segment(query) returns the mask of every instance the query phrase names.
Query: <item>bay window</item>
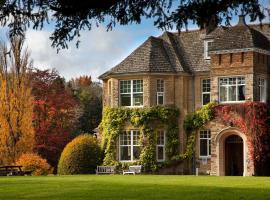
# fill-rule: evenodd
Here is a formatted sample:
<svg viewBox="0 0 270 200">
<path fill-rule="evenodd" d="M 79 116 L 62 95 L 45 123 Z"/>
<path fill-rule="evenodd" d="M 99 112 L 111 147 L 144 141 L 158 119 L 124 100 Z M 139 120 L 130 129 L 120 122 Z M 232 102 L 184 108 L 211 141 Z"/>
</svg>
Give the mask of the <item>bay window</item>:
<svg viewBox="0 0 270 200">
<path fill-rule="evenodd" d="M 125 131 L 119 135 L 119 160 L 122 161 L 134 161 L 139 160 L 140 152 L 140 132 L 137 130 L 132 130 L 128 131 Z"/>
<path fill-rule="evenodd" d="M 157 80 L 157 105 L 163 105 L 164 103 L 164 80 Z"/>
<path fill-rule="evenodd" d="M 210 83 L 210 79 L 203 79 L 202 82 L 202 105 L 205 105 L 210 102 L 210 87 L 211 89 L 210 85 L 211 87 Z"/>
<path fill-rule="evenodd" d="M 267 87 L 266 80 L 262 78 L 259 78 L 259 93 L 260 101 L 262 102 L 266 102 L 267 94 L 267 89 L 266 89 Z"/>
<path fill-rule="evenodd" d="M 143 106 L 143 80 L 121 80 L 120 83 L 120 105 L 123 106 Z"/>
<path fill-rule="evenodd" d="M 219 99 L 221 103 L 228 102 L 233 102 L 244 101 L 245 99 L 245 78 L 243 77 L 227 77 L 225 78 L 220 78 L 219 81 Z"/>
<path fill-rule="evenodd" d="M 156 151 L 157 161 L 161 162 L 164 161 L 165 161 L 165 131 L 163 130 L 161 130 L 157 132 L 157 140 Z"/>
<path fill-rule="evenodd" d="M 210 130 L 203 130 L 201 131 L 200 132 L 200 157 L 210 157 L 211 155 L 211 135 Z"/>
</svg>

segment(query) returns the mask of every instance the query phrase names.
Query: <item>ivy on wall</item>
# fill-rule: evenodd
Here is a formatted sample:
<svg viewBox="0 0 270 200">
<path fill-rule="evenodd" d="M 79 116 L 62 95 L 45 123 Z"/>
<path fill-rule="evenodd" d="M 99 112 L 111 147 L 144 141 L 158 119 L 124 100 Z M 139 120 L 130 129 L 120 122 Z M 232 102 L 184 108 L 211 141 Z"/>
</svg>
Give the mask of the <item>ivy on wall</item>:
<svg viewBox="0 0 270 200">
<path fill-rule="evenodd" d="M 156 159 L 156 134 L 158 129 L 164 129 L 166 132 L 166 143 L 165 145 L 166 157 L 169 161 L 173 159 L 175 155 L 177 155 L 179 151 L 179 140 L 178 119 L 179 113 L 178 109 L 174 107 L 170 107 L 156 106 L 157 107 L 141 108 L 112 108 L 106 107 L 103 112 L 103 116 L 101 124 L 100 123 L 99 128 L 102 134 L 102 148 L 104 149 L 105 155 L 103 163 L 105 165 L 113 165 L 117 166 L 121 165 L 117 159 L 117 143 L 119 135 L 125 129 L 125 125 L 128 125 L 128 123 L 133 127 L 139 129 L 141 133 L 141 137 L 140 141 L 141 147 L 141 151 L 139 163 L 143 164 L 145 171 L 153 171 L 157 170 L 158 166 Z"/>
</svg>

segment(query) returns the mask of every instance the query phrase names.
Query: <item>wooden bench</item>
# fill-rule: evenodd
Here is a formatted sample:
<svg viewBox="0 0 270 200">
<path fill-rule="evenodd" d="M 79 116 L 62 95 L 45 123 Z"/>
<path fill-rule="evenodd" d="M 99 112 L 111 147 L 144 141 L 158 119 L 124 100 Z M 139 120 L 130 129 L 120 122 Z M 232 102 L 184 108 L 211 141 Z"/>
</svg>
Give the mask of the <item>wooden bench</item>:
<svg viewBox="0 0 270 200">
<path fill-rule="evenodd" d="M 131 174 L 135 175 L 136 174 L 140 174 L 141 173 L 142 165 L 135 165 L 133 166 L 129 166 L 129 167 L 128 171 L 123 171 L 123 175 L 127 174 Z"/>
<path fill-rule="evenodd" d="M 97 174 L 115 174 L 115 166 L 97 166 L 96 173 Z"/>
<path fill-rule="evenodd" d="M 0 169 L 0 176 L 18 176 L 31 175 L 32 173 L 32 171 L 24 171 L 22 170 L 22 166 L 10 165 L 8 166 L 1 166 Z"/>
</svg>

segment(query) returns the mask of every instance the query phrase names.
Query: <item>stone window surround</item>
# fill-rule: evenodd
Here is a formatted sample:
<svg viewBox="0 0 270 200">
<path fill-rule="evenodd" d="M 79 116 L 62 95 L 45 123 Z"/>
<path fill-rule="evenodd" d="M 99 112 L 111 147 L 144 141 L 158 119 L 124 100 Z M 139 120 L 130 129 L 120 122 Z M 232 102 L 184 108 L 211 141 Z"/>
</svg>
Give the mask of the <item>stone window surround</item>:
<svg viewBox="0 0 270 200">
<path fill-rule="evenodd" d="M 209 78 L 204 78 L 202 79 L 201 80 L 201 104 L 202 106 L 205 105 L 203 101 L 204 98 L 202 97 L 206 94 L 209 94 L 210 96 L 209 100 L 210 99 L 211 102 L 211 79 Z M 210 87 L 209 91 L 205 92 L 204 89 L 204 84 L 202 83 L 206 80 L 210 81 L 209 82 L 209 87 Z"/>
</svg>

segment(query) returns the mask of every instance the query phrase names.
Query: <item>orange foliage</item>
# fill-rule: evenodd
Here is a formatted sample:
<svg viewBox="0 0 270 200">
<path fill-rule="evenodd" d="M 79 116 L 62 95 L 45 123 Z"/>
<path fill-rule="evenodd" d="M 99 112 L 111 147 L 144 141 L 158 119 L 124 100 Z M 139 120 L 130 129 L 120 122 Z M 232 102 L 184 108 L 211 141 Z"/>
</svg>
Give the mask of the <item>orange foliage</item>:
<svg viewBox="0 0 270 200">
<path fill-rule="evenodd" d="M 23 166 L 23 171 L 32 171 L 32 175 L 38 176 L 41 175 L 46 175 L 50 173 L 52 173 L 52 169 L 50 165 L 47 163 L 46 159 L 41 158 L 39 155 L 31 153 L 27 153 L 29 154 L 24 154 L 16 161 L 16 165 L 20 165 Z"/>
</svg>

